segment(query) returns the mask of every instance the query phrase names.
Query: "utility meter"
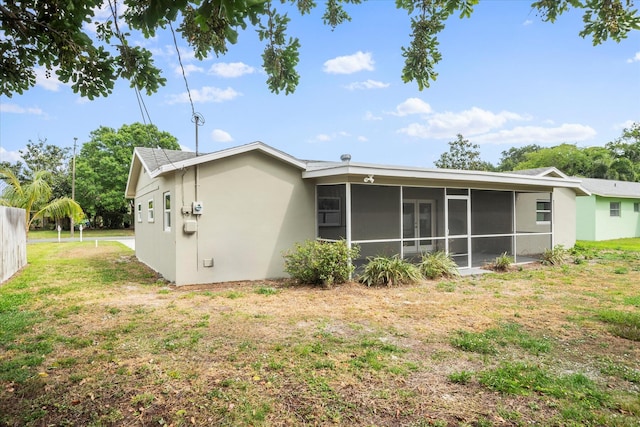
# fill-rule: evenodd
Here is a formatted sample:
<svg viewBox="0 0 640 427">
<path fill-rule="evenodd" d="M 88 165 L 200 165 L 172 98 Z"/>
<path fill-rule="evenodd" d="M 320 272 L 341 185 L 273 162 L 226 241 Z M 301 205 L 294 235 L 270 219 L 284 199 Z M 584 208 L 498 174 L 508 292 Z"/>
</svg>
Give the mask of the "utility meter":
<svg viewBox="0 0 640 427">
<path fill-rule="evenodd" d="M 199 215 L 203 213 L 203 202 L 199 201 L 196 201 L 192 202 L 192 213 L 195 215 Z"/>
</svg>

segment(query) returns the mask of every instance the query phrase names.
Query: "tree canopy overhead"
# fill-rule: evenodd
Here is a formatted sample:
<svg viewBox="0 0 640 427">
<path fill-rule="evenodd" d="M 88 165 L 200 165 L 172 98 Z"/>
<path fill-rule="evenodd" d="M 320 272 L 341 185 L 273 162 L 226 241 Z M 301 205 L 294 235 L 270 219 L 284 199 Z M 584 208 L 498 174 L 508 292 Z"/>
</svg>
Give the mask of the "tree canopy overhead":
<svg viewBox="0 0 640 427">
<path fill-rule="evenodd" d="M 300 78 L 296 70 L 301 44 L 298 38 L 287 35 L 288 13 L 292 6 L 303 16 L 318 6 L 315 0 L 150 0 L 27 0 L 22 2 L 10 1 L 0 3 L 0 94 L 11 97 L 15 93 L 22 93 L 35 85 L 37 66 L 44 67 L 48 73 L 55 73 L 61 82 L 70 83 L 74 91 L 89 98 L 110 95 L 118 78 L 129 79 L 131 86 L 151 94 L 166 83 L 147 48 L 130 44 L 127 29 L 139 30 L 145 37 L 152 37 L 161 29 L 174 28 L 194 50 L 197 57 L 202 59 L 212 54 L 224 55 L 230 44 L 238 43 L 240 31 L 253 27 L 265 45 L 262 59 L 269 89 L 275 93 L 295 91 Z M 437 78 L 436 65 L 442 57 L 439 48 L 438 36 L 451 16 L 470 17 L 478 0 L 396 0 L 396 7 L 407 11 L 411 37 L 409 45 L 401 48 L 405 63 L 401 77 L 404 82 L 415 82 L 421 91 Z M 626 38 L 630 31 L 640 29 L 640 16 L 632 0 L 538 0 L 530 4 L 543 21 L 553 22 L 570 9 L 582 9 L 585 26 L 578 35 L 591 38 L 595 46 L 610 38 L 616 41 Z M 323 18 L 324 23 L 333 28 L 351 19 L 345 9 L 345 4 L 358 4 L 363 0 L 326 0 Z M 95 11 L 104 4 L 110 9 L 111 17 L 101 22 L 96 20 Z M 95 23 L 95 35 L 86 28 Z"/>
</svg>

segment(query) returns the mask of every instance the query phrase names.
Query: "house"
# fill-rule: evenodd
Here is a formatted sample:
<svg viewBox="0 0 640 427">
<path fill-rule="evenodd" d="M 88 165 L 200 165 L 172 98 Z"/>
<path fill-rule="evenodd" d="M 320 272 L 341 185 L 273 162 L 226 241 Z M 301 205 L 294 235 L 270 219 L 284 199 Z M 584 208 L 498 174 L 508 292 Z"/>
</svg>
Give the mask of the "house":
<svg viewBox="0 0 640 427">
<path fill-rule="evenodd" d="M 455 170 L 412 168 L 352 162 L 347 154 L 337 162 L 301 160 L 260 142 L 256 142 L 196 157 L 195 153 L 136 147 L 133 156 L 125 196 L 134 200 L 136 254 L 139 259 L 178 285 L 286 277 L 282 252 L 307 239 L 344 240 L 361 247 L 361 256 L 355 264 L 362 264 L 369 256 L 398 254 L 412 259 L 427 251 L 444 250 L 453 257 L 461 269 L 479 266 L 505 252 L 515 257 L 516 262 L 530 261 L 559 243 L 570 248 L 575 242 L 575 196 L 590 195 L 578 181 L 562 175 L 546 176 Z"/>
<path fill-rule="evenodd" d="M 640 237 L 640 182 L 633 182 L 597 179 L 580 178 L 583 187 L 589 191 L 592 195 L 579 197 L 576 201 L 577 215 L 576 222 L 577 230 L 576 239 L 581 240 L 596 241 L 623 238 Z"/>
</svg>

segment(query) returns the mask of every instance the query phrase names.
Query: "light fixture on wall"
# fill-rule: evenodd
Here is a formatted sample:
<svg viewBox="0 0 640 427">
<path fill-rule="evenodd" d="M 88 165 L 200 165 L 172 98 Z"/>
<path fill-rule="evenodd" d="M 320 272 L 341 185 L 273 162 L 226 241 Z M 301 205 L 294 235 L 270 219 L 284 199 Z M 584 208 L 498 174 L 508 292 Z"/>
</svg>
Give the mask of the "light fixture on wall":
<svg viewBox="0 0 640 427">
<path fill-rule="evenodd" d="M 368 175 L 368 176 L 364 178 L 364 182 L 367 183 L 374 183 L 374 175 Z"/>
</svg>

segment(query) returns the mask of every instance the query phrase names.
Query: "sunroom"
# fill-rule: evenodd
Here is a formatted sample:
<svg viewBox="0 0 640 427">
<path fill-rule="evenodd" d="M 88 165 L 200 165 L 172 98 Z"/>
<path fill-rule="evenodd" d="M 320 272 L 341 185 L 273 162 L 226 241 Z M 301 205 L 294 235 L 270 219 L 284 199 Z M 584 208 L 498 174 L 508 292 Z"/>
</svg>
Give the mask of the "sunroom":
<svg viewBox="0 0 640 427">
<path fill-rule="evenodd" d="M 584 193 L 578 182 L 563 178 L 533 177 L 512 174 L 434 169 L 412 169 L 356 164 L 345 162 L 340 164 L 319 164 L 314 168 L 309 166 L 303 176 L 316 179 L 316 235 L 318 239 L 333 241 L 343 239 L 350 245 L 359 245 L 361 254 L 355 265 L 361 265 L 369 257 L 399 255 L 407 259 L 418 260 L 425 252 L 444 251 L 450 255 L 461 269 L 483 266 L 505 252 L 518 263 L 530 262 L 539 258 L 542 253 L 558 244 L 571 247 L 575 243 L 575 195 Z M 569 226 L 574 232 L 566 233 Z M 553 215 L 556 210 L 563 215 Z"/>
</svg>

